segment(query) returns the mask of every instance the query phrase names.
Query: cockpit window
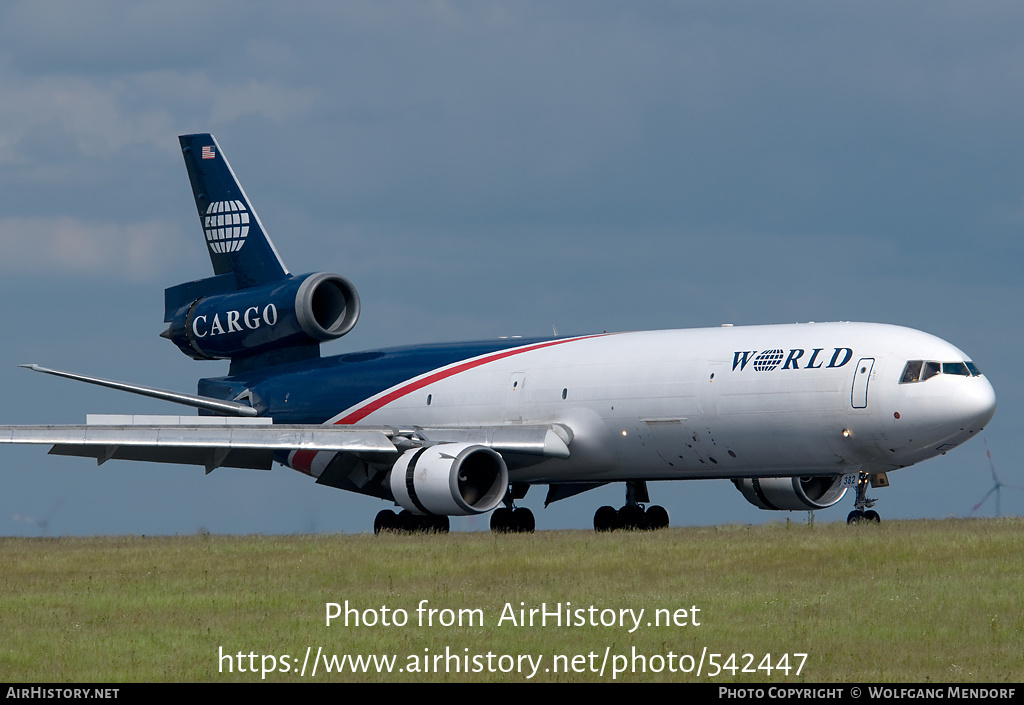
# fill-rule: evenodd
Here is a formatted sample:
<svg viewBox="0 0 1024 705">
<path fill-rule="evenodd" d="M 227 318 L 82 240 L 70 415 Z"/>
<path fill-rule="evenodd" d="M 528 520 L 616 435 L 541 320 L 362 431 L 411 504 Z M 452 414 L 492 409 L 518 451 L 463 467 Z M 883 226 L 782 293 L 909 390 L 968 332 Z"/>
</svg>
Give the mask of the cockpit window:
<svg viewBox="0 0 1024 705">
<path fill-rule="evenodd" d="M 900 381 L 900 384 L 919 382 L 923 361 L 918 360 L 916 361 L 909 361 L 906 366 Z"/>
<path fill-rule="evenodd" d="M 941 374 L 964 376 L 981 376 L 981 372 L 973 362 L 968 361 L 946 362 L 912 360 L 907 362 L 900 380 L 900 384 L 914 383 L 924 381 Z"/>
</svg>

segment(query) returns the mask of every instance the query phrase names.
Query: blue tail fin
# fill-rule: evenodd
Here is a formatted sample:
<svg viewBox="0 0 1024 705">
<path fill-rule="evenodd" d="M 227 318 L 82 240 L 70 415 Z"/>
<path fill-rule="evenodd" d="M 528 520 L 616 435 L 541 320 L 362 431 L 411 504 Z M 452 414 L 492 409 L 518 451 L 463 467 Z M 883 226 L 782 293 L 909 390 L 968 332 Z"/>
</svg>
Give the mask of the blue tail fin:
<svg viewBox="0 0 1024 705">
<path fill-rule="evenodd" d="M 288 276 L 288 271 L 263 227 L 256 213 L 214 137 L 210 134 L 181 135 L 179 139 L 215 275 L 233 274 L 236 289 L 241 289 L 277 281 Z"/>
</svg>

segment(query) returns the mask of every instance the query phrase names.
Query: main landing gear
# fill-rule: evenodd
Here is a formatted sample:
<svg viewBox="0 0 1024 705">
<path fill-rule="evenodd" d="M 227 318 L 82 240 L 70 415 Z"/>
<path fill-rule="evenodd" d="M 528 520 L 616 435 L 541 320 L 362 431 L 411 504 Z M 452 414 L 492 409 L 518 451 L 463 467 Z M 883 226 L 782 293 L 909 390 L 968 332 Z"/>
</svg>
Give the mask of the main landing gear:
<svg viewBox="0 0 1024 705">
<path fill-rule="evenodd" d="M 658 505 L 649 506 L 645 509 L 644 505 L 650 502 L 645 481 L 626 481 L 626 504 L 618 510 L 610 506 L 602 506 L 594 514 L 594 530 L 600 532 L 619 530 L 657 530 L 669 527 L 669 514 L 664 508 Z"/>
<path fill-rule="evenodd" d="M 533 533 L 535 529 L 535 517 L 530 509 L 523 507 L 515 508 L 515 500 L 524 498 L 530 486 L 520 483 L 512 483 L 503 500 L 504 506 L 498 508 L 491 514 L 490 527 L 493 532 L 500 533 Z"/>
<path fill-rule="evenodd" d="M 374 533 L 379 534 L 383 531 L 391 531 L 409 533 L 448 533 L 450 526 L 449 518 L 445 516 L 427 516 L 414 514 L 406 509 L 397 514 L 391 510 L 383 510 L 377 514 L 374 523 Z"/>
<path fill-rule="evenodd" d="M 523 507 L 517 508 L 500 507 L 493 512 L 490 521 L 490 527 L 492 531 L 499 533 L 533 533 L 535 529 L 535 519 L 531 510 Z"/>
<path fill-rule="evenodd" d="M 878 500 L 867 498 L 866 493 L 871 477 L 869 473 L 861 471 L 858 476 L 857 491 L 855 503 L 855 510 L 850 513 L 847 518 L 847 523 L 850 525 L 867 522 L 874 523 L 880 523 L 880 515 L 875 511 L 871 509 Z"/>
</svg>

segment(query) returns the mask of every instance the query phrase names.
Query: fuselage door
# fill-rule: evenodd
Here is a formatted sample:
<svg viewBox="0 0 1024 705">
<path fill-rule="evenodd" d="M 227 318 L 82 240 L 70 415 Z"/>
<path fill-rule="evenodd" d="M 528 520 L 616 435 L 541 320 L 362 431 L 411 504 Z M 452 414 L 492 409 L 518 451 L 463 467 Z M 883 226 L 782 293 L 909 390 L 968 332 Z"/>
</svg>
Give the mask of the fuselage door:
<svg viewBox="0 0 1024 705">
<path fill-rule="evenodd" d="M 506 390 L 505 399 L 505 420 L 511 422 L 522 422 L 522 408 L 523 388 L 525 381 L 525 372 L 515 372 L 510 376 Z"/>
<path fill-rule="evenodd" d="M 716 361 L 710 361 L 706 367 L 706 371 L 700 386 L 700 398 L 701 412 L 705 418 L 710 417 L 716 417 L 718 413 L 719 398 L 724 381 L 723 372 L 727 363 Z"/>
<path fill-rule="evenodd" d="M 874 362 L 874 358 L 863 358 L 858 361 L 855 372 L 852 389 L 852 408 L 866 408 L 868 403 L 868 393 L 869 383 Z"/>
</svg>

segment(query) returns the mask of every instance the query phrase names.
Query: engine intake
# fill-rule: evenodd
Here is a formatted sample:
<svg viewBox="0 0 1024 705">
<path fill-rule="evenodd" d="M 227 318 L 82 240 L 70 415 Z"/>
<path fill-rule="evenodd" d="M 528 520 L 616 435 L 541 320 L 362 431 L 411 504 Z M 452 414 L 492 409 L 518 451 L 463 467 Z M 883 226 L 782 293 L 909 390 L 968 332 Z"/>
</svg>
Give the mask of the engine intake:
<svg viewBox="0 0 1024 705">
<path fill-rule="evenodd" d="M 754 478 L 734 479 L 733 482 L 749 503 L 761 509 L 774 510 L 805 511 L 827 508 L 839 502 L 846 492 L 846 488 L 841 486 L 842 476 L 819 476 L 815 477 L 769 478 Z"/>
<path fill-rule="evenodd" d="M 499 453 L 488 447 L 467 443 L 450 443 L 408 450 L 399 459 L 390 472 L 389 483 L 396 502 L 405 509 L 417 514 L 430 515 L 464 516 L 485 513 L 497 507 L 507 491 L 509 482 L 506 464 Z"/>
<path fill-rule="evenodd" d="M 355 325 L 358 319 L 360 306 L 358 296 L 354 287 L 347 279 L 335 274 L 317 273 L 310 276 L 304 280 L 297 291 L 295 311 L 300 327 L 311 337 L 321 342 L 336 339 L 348 333 Z"/>
</svg>

